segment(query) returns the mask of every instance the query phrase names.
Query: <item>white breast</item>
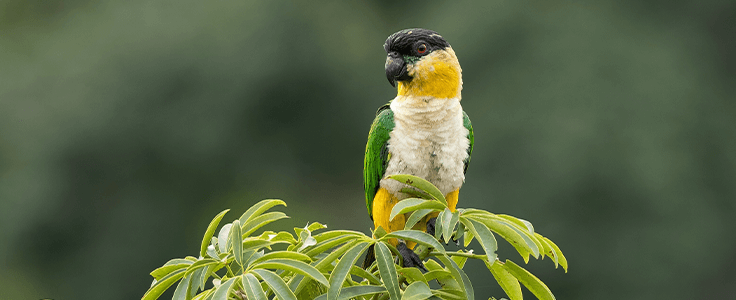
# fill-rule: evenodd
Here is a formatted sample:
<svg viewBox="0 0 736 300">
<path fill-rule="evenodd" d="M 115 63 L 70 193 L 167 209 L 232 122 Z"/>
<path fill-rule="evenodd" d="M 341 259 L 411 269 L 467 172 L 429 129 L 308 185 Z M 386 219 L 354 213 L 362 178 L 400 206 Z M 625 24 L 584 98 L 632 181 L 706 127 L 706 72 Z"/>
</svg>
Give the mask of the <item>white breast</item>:
<svg viewBox="0 0 736 300">
<path fill-rule="evenodd" d="M 390 104 L 394 115 L 395 126 L 389 137 L 388 146 L 391 157 L 386 170 L 386 176 L 397 174 L 409 174 L 424 178 L 434 184 L 445 195 L 450 192 L 460 188 L 464 181 L 464 161 L 468 156 L 467 150 L 469 146 L 468 131 L 463 125 L 463 112 L 459 99 L 409 98 L 399 96 Z M 379 185 L 393 194 L 405 199 L 406 195 L 398 194 L 399 190 L 407 186 L 394 180 L 383 179 Z"/>
</svg>

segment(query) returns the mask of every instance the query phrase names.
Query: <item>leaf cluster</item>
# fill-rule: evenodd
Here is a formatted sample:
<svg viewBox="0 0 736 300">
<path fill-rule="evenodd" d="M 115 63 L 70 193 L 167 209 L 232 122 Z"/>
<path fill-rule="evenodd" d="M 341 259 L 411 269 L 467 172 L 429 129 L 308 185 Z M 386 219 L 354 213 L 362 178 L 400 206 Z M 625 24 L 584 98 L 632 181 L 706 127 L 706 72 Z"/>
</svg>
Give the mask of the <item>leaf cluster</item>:
<svg viewBox="0 0 736 300">
<path fill-rule="evenodd" d="M 330 300 L 345 299 L 412 299 L 475 299 L 472 283 L 463 270 L 468 259 L 481 260 L 511 300 L 522 299 L 521 285 L 526 286 L 538 299 L 554 299 L 553 294 L 543 282 L 526 270 L 510 260 L 501 263 L 497 256 L 497 235 L 509 242 L 527 263 L 530 256 L 537 258 L 550 257 L 556 266 L 562 266 L 567 272 L 567 261 L 558 247 L 550 240 L 535 232 L 531 222 L 506 215 L 499 215 L 478 209 L 459 209 L 451 212 L 442 193 L 426 180 L 411 175 L 396 175 L 391 177 L 412 187 L 403 190 L 415 197 L 400 201 L 391 211 L 391 218 L 401 214 L 409 215 L 405 229 L 389 233 L 379 227 L 369 236 L 361 232 L 345 230 L 327 230 L 325 225 L 313 222 L 302 228 L 294 228 L 294 233 L 267 231 L 255 234 L 261 227 L 288 216 L 281 212 L 266 212 L 273 207 L 286 204 L 280 200 L 264 200 L 251 207 L 237 219 L 222 226 L 215 237 L 217 229 L 228 210 L 221 211 L 211 222 L 205 232 L 198 257 L 189 256 L 173 259 L 151 272 L 153 283 L 142 299 L 147 300 L 156 299 L 176 283 L 173 300 L 281 299 L 285 300 L 308 299 Z M 427 273 L 415 268 L 402 268 L 400 252 L 388 241 L 395 238 L 416 242 L 414 250 L 424 261 Z M 435 236 L 411 228 L 431 212 L 438 212 Z M 372 245 L 376 260 L 372 265 L 364 269 L 356 265 L 359 259 Z M 447 251 L 441 242 L 461 241 L 466 250 Z M 484 254 L 474 254 L 474 249 L 468 249 L 473 239 L 477 241 Z"/>
</svg>

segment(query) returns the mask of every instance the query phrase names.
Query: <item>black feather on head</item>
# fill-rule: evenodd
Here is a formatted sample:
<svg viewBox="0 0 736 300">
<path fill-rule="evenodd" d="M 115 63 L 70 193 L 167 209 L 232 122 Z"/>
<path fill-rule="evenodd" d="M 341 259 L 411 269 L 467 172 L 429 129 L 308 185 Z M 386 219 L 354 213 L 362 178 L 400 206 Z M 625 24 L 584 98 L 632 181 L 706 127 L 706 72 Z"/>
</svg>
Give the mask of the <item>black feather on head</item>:
<svg viewBox="0 0 736 300">
<path fill-rule="evenodd" d="M 384 44 L 384 48 L 387 53 L 396 52 L 402 55 L 417 56 L 423 56 L 435 50 L 444 49 L 450 46 L 448 42 L 440 35 L 436 32 L 431 30 L 419 28 L 412 28 L 399 31 L 389 36 Z M 417 53 L 416 50 L 418 45 L 423 44 L 427 45 L 427 51 L 424 53 Z"/>
</svg>

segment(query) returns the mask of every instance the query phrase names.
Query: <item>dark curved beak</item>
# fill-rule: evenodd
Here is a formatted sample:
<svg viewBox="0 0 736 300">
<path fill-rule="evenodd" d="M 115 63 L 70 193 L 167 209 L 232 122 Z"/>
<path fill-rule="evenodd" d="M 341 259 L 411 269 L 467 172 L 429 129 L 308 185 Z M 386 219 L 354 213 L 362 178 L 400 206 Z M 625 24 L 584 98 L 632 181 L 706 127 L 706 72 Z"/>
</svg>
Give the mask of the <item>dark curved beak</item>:
<svg viewBox="0 0 736 300">
<path fill-rule="evenodd" d="M 395 52 L 390 52 L 387 57 L 385 65 L 385 70 L 387 78 L 390 84 L 395 87 L 395 81 L 407 81 L 411 80 L 411 76 L 408 75 L 407 67 L 405 62 L 399 53 Z"/>
</svg>

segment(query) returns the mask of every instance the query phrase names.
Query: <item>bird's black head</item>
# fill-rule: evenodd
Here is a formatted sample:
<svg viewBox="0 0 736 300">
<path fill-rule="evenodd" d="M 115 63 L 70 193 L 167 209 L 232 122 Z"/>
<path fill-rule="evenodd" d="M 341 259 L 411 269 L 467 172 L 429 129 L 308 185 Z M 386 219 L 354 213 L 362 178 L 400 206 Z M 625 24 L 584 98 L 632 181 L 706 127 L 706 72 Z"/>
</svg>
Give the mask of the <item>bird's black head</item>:
<svg viewBox="0 0 736 300">
<path fill-rule="evenodd" d="M 396 81 L 410 81 L 411 79 L 407 71 L 407 64 L 411 64 L 434 51 L 444 49 L 450 46 L 444 38 L 434 31 L 420 28 L 412 28 L 399 31 L 389 36 L 384 44 L 384 48 L 388 55 L 385 66 L 387 78 L 393 87 Z"/>
</svg>

